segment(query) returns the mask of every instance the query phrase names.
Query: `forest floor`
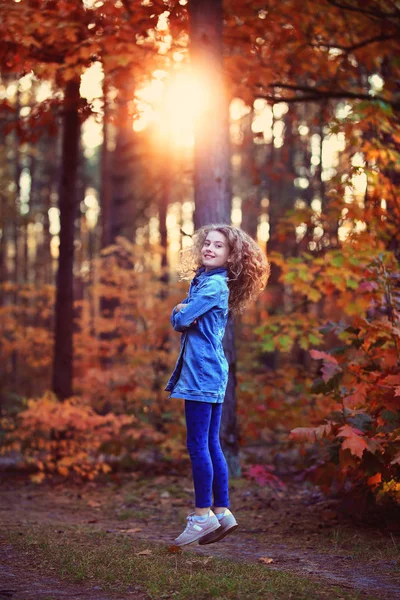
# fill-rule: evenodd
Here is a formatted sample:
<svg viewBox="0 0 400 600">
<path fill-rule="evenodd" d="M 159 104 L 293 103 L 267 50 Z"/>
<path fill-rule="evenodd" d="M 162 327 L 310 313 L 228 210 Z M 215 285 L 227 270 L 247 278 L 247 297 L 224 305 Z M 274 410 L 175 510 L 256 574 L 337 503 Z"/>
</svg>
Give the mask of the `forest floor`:
<svg viewBox="0 0 400 600">
<path fill-rule="evenodd" d="M 321 599 L 400 599 L 400 542 L 398 524 L 384 522 L 367 525 L 340 513 L 336 502 L 324 498 L 316 488 L 305 482 L 287 481 L 284 489 L 278 490 L 242 479 L 232 481 L 231 503 L 240 528 L 219 543 L 203 546 L 192 544 L 181 551 L 171 544 L 185 526 L 185 517 L 192 508 L 193 491 L 190 478 L 177 475 L 132 474 L 100 483 L 68 484 L 33 484 L 25 477 L 2 473 L 0 480 L 0 597 L 15 600 L 92 600 L 203 599 Z"/>
</svg>

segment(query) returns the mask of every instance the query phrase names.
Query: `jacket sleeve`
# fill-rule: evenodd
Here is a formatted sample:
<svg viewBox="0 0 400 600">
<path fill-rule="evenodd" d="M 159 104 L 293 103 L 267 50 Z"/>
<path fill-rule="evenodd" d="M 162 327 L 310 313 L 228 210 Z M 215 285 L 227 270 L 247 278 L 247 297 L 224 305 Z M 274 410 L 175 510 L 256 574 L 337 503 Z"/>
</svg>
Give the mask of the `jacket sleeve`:
<svg viewBox="0 0 400 600">
<path fill-rule="evenodd" d="M 177 307 L 174 307 L 171 313 L 170 318 L 171 325 L 174 327 L 174 318 L 177 313 L 176 308 Z M 189 298 L 187 297 L 180 303 L 183 304 L 187 304 L 189 300 Z"/>
<path fill-rule="evenodd" d="M 187 299 L 186 306 L 179 311 L 172 314 L 171 319 L 173 327 L 176 331 L 181 332 L 188 328 L 194 321 L 212 308 L 218 305 L 221 291 L 220 285 L 209 277 L 194 295 Z"/>
</svg>

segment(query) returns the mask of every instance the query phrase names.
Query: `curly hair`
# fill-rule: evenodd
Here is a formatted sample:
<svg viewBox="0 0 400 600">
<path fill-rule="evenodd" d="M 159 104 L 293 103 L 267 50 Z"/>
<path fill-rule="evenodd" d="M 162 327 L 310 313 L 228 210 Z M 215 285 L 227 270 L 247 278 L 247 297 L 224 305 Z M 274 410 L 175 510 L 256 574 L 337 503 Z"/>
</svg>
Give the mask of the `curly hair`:
<svg viewBox="0 0 400 600">
<path fill-rule="evenodd" d="M 228 276 L 228 286 L 230 291 L 229 300 L 229 307 L 233 314 L 240 314 L 251 301 L 255 300 L 265 287 L 270 273 L 270 266 L 267 258 L 257 243 L 245 232 L 239 228 L 224 224 L 209 224 L 198 229 L 193 236 L 193 245 L 182 252 L 180 269 L 179 270 L 181 279 L 191 278 L 202 266 L 202 259 L 201 250 L 209 232 L 217 231 L 223 234 L 227 239 L 229 247 L 229 255 L 227 264 Z"/>
</svg>

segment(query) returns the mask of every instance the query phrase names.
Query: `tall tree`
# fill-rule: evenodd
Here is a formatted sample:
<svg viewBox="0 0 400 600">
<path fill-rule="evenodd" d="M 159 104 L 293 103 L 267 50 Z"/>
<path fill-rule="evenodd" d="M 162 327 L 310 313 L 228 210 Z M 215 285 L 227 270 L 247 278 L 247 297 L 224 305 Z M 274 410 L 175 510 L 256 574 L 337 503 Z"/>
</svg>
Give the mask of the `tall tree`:
<svg viewBox="0 0 400 600">
<path fill-rule="evenodd" d="M 60 224 L 60 235 L 59 258 L 57 277 L 57 288 L 55 312 L 55 343 L 52 387 L 57 396 L 64 399 L 72 395 L 73 391 L 73 292 L 74 234 L 75 220 L 77 216 L 77 174 L 79 153 L 80 131 L 79 109 L 80 99 L 79 90 L 80 82 L 79 77 L 68 82 L 65 89 L 63 127 L 61 176 L 59 194 Z"/>
<path fill-rule="evenodd" d="M 222 0 L 192 0 L 189 4 L 190 24 L 190 49 L 192 65 L 208 93 L 205 98 L 204 109 L 195 127 L 194 173 L 195 197 L 195 212 L 194 219 L 196 228 L 209 223 L 231 223 L 231 192 L 228 114 L 228 104 L 223 72 L 223 54 L 222 37 L 223 17 Z M 239 475 L 240 467 L 238 456 L 238 430 L 236 416 L 236 357 L 233 319 L 229 317 L 224 340 L 224 348 L 229 367 L 228 385 L 225 398 L 221 432 L 221 439 L 231 475 Z"/>
<path fill-rule="evenodd" d="M 195 126 L 194 176 L 195 192 L 195 213 L 194 218 L 196 227 L 212 222 L 230 222 L 231 200 L 230 157 L 228 119 L 228 103 L 226 89 L 224 84 L 223 65 L 222 29 L 223 23 L 222 0 L 193 0 L 189 3 L 190 23 L 190 49 L 191 61 L 205 93 L 201 115 Z"/>
</svg>

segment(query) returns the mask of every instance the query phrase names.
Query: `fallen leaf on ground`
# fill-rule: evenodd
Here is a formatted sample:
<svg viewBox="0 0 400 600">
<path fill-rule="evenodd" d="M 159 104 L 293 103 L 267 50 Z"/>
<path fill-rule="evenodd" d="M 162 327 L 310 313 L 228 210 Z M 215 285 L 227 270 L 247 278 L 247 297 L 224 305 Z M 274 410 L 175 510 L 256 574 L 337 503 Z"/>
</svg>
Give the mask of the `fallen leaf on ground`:
<svg viewBox="0 0 400 600">
<path fill-rule="evenodd" d="M 121 529 L 120 531 L 123 533 L 136 533 L 142 531 L 142 528 L 130 528 L 128 529 Z"/>
<path fill-rule="evenodd" d="M 135 554 L 138 555 L 150 555 L 152 554 L 152 550 L 148 549 L 144 549 L 146 550 L 141 551 Z"/>
<path fill-rule="evenodd" d="M 172 545 L 167 548 L 168 553 L 174 553 L 179 554 L 183 552 L 181 547 L 174 545 Z"/>
<path fill-rule="evenodd" d="M 275 561 L 273 560 L 275 559 L 268 557 L 260 557 L 257 561 L 265 564 L 269 564 Z"/>
<path fill-rule="evenodd" d="M 101 503 L 99 501 L 93 500 L 88 500 L 87 503 L 89 507 L 96 508 L 101 506 Z"/>
<path fill-rule="evenodd" d="M 207 565 L 208 563 L 212 561 L 212 557 L 210 556 L 208 557 L 206 557 L 203 561 L 203 565 Z"/>
</svg>

